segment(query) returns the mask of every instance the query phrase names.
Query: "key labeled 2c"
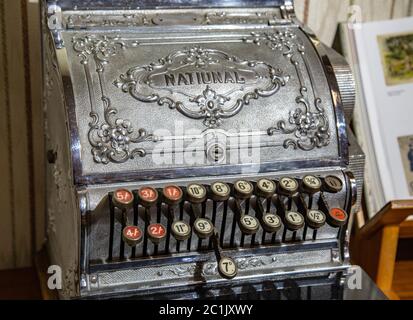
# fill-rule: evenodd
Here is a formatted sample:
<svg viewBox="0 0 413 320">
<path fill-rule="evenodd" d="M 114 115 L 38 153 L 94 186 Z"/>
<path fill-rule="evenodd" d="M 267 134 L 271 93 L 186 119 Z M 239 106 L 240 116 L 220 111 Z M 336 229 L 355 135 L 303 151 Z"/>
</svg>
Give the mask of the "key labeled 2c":
<svg viewBox="0 0 413 320">
<path fill-rule="evenodd" d="M 298 192 L 299 185 L 296 179 L 286 177 L 279 180 L 279 193 L 285 195 L 289 196 L 293 195 L 297 192 Z"/>
</svg>

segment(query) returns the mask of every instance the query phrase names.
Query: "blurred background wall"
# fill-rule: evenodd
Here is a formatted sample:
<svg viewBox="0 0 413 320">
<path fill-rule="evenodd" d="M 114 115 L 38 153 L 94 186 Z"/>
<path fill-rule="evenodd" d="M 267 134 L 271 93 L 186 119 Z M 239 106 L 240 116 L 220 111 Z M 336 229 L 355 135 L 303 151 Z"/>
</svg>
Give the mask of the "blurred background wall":
<svg viewBox="0 0 413 320">
<path fill-rule="evenodd" d="M 46 225 L 44 200 L 46 196 L 43 182 L 44 170 L 43 134 L 41 80 L 41 42 L 39 20 L 39 0 L 0 0 L 0 205 L 0 269 L 21 268 L 31 266 L 35 252 L 41 248 L 44 241 Z M 323 41 L 330 45 L 334 38 L 338 23 L 350 20 L 367 21 L 391 19 L 413 15 L 413 0 L 296 0 L 296 9 L 298 17 L 312 28 Z"/>
</svg>

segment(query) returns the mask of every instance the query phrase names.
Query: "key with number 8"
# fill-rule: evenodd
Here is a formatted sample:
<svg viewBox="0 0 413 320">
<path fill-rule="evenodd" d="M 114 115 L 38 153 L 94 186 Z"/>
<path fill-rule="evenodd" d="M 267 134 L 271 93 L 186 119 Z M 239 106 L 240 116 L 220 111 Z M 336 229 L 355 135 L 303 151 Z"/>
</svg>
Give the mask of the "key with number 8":
<svg viewBox="0 0 413 320">
<path fill-rule="evenodd" d="M 210 196 L 213 201 L 222 201 L 220 202 L 226 201 L 230 198 L 231 190 L 228 184 L 220 182 L 214 182 L 210 187 L 211 194 Z"/>
</svg>

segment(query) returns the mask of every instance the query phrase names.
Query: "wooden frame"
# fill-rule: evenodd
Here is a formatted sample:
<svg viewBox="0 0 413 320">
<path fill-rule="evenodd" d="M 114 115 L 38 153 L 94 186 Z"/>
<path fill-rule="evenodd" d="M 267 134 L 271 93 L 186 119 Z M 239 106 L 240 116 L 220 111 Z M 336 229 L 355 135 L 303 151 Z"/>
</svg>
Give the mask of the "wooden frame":
<svg viewBox="0 0 413 320">
<path fill-rule="evenodd" d="M 399 238 L 404 237 L 411 238 L 413 235 L 413 223 L 405 220 L 413 214 L 413 201 L 393 201 L 383 208 L 376 216 L 357 231 L 351 245 L 352 249 L 352 258 L 354 263 L 360 265 L 370 276 L 376 283 L 381 290 L 391 299 L 399 299 L 398 295 L 393 291 L 393 281 L 396 262 L 397 250 Z"/>
</svg>

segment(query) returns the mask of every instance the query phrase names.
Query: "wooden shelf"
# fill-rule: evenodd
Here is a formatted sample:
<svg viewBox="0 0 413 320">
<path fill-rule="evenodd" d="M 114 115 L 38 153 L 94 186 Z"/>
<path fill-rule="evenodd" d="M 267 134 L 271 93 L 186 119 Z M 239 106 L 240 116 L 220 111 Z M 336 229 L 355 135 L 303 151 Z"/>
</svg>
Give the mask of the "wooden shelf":
<svg viewBox="0 0 413 320">
<path fill-rule="evenodd" d="M 404 239 L 413 239 L 413 221 L 405 221 L 400 225 L 399 238 Z"/>
<path fill-rule="evenodd" d="M 395 272 L 393 282 L 393 291 L 403 300 L 413 300 L 413 261 L 397 261 L 395 267 Z"/>
</svg>

